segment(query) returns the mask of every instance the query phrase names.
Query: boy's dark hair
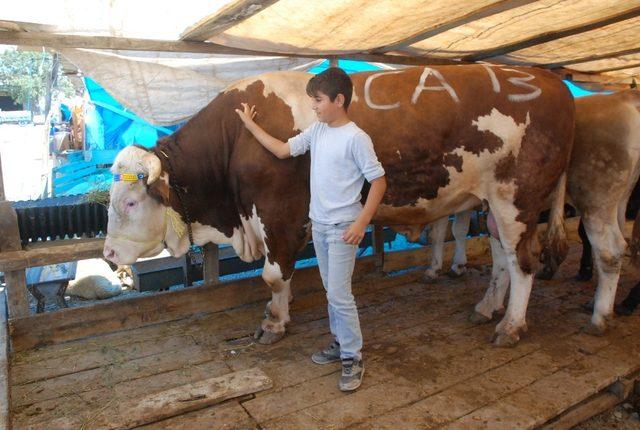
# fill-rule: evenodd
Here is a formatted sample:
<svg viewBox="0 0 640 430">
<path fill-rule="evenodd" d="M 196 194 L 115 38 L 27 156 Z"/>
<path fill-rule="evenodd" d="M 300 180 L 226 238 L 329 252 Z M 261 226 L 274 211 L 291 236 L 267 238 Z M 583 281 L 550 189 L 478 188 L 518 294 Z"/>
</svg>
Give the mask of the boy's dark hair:
<svg viewBox="0 0 640 430">
<path fill-rule="evenodd" d="M 353 85 L 351 80 L 345 71 L 337 67 L 331 67 L 323 72 L 313 77 L 308 81 L 306 89 L 307 94 L 311 97 L 315 97 L 319 91 L 327 95 L 332 102 L 334 101 L 338 94 L 343 94 L 345 100 L 344 103 L 344 109 L 347 110 L 352 97 Z"/>
</svg>

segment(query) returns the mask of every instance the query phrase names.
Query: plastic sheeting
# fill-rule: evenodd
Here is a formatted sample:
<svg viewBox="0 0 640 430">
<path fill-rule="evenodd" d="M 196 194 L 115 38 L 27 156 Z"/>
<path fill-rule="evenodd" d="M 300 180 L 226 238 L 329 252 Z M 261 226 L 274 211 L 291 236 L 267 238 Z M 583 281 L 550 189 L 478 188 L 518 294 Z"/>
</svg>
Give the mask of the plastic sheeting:
<svg viewBox="0 0 640 430">
<path fill-rule="evenodd" d="M 171 133 L 176 127 L 159 129 L 139 118 L 135 115 L 127 112 L 125 108 L 102 87 L 91 78 L 85 78 L 85 83 L 91 103 L 88 103 L 85 118 L 86 141 L 85 150 L 109 150 L 114 149 L 118 150 L 134 143 L 149 147 L 154 146 L 158 138 Z"/>
<path fill-rule="evenodd" d="M 60 52 L 87 75 L 98 82 L 128 109 L 149 122 L 158 125 L 173 125 L 187 120 L 210 102 L 221 91 L 234 81 L 268 71 L 275 70 L 308 69 L 322 61 L 296 58 L 219 56 L 190 54 L 153 53 L 99 51 L 75 49 L 65 49 Z"/>
</svg>

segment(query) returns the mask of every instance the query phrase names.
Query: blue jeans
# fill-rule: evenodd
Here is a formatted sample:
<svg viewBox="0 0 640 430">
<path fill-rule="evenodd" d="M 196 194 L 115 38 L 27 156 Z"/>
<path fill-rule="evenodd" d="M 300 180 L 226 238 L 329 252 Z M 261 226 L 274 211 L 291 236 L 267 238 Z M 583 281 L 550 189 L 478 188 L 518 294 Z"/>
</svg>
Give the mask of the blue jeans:
<svg viewBox="0 0 640 430">
<path fill-rule="evenodd" d="M 351 224 L 351 222 L 336 224 L 322 224 L 313 222 L 312 227 L 313 241 L 323 285 L 327 293 L 328 307 L 328 313 L 331 333 L 340 345 L 341 359 L 354 358 L 360 360 L 363 343 L 357 308 L 351 287 L 351 280 L 354 268 L 357 246 L 348 244 L 341 237 Z"/>
</svg>

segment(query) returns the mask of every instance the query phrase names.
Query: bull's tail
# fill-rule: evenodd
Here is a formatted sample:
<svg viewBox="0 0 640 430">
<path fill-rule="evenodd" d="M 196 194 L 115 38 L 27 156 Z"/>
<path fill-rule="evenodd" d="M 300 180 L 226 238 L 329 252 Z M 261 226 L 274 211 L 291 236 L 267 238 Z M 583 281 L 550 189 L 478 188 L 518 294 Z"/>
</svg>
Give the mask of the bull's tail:
<svg viewBox="0 0 640 430">
<path fill-rule="evenodd" d="M 552 197 L 548 227 L 543 242 L 543 246 L 540 259 L 544 266 L 537 276 L 542 279 L 550 279 L 555 273 L 560 265 L 566 257 L 568 252 L 568 245 L 564 223 L 564 209 L 566 189 L 566 172 L 564 172 L 558 181 Z"/>
</svg>

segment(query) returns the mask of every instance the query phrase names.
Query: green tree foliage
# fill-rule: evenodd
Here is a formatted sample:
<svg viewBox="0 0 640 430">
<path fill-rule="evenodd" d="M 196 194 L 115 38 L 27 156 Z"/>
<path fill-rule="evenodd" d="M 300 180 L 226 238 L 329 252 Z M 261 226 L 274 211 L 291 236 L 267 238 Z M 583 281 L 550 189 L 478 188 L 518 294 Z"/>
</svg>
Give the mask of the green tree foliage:
<svg viewBox="0 0 640 430">
<path fill-rule="evenodd" d="M 10 50 L 0 53 L 0 88 L 8 93 L 16 103 L 21 104 L 29 102 L 36 104 L 45 95 L 47 82 L 51 72 L 53 61 L 52 55 L 47 52 L 26 51 Z M 67 95 L 73 95 L 73 87 L 59 69 L 57 74 L 58 78 L 53 87 L 58 89 Z"/>
</svg>

